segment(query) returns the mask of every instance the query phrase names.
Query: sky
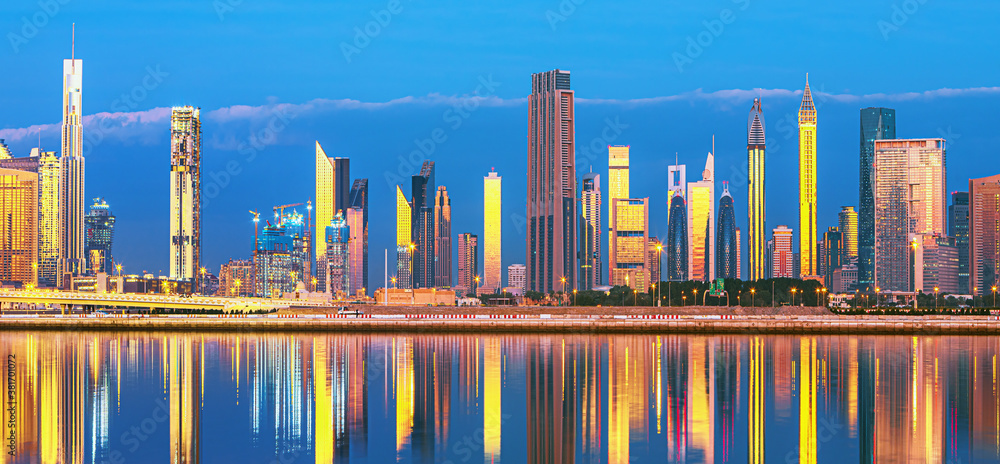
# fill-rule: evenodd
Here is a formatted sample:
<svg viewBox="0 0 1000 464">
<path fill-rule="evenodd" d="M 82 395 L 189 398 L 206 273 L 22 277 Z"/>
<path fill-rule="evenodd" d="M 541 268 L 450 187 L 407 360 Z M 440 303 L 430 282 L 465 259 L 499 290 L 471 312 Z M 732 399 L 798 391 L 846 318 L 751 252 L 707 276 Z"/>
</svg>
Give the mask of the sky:
<svg viewBox="0 0 1000 464">
<path fill-rule="evenodd" d="M 503 266 L 524 262 L 527 103 L 531 73 L 557 69 L 570 70 L 577 101 L 577 173 L 607 173 L 607 144 L 631 145 L 632 197 L 650 197 L 650 233 L 666 236 L 666 170 L 675 158 L 688 166 L 688 180 L 697 180 L 715 136 L 717 195 L 728 180 L 740 228 L 746 228 L 746 119 L 753 97 L 762 97 L 767 135 L 767 226 L 797 225 L 797 112 L 807 72 L 818 110 L 819 227 L 835 226 L 841 205 L 858 205 L 859 108 L 882 105 L 897 109 L 897 136 L 947 138 L 948 191 L 967 189 L 969 178 L 997 174 L 1000 139 L 991 110 L 999 104 L 1000 4 L 984 1 L 882 0 L 826 2 L 743 0 L 609 2 L 605 0 L 484 1 L 423 0 L 274 2 L 261 0 L 134 1 L 9 0 L 0 5 L 0 60 L 0 136 L 19 157 L 38 145 L 58 151 L 62 61 L 72 54 L 72 23 L 76 23 L 76 57 L 84 62 L 86 194 L 106 198 L 118 220 L 113 254 L 127 272 L 165 274 L 168 268 L 169 107 L 192 104 L 203 109 L 204 263 L 213 273 L 227 259 L 250 257 L 253 235 L 252 210 L 265 212 L 275 205 L 303 202 L 314 197 L 314 143 L 320 141 L 328 155 L 351 157 L 351 176 L 370 178 L 370 281 L 382 282 L 384 249 L 394 263 L 394 185 L 405 184 L 425 158 L 437 162 L 436 182 L 449 188 L 453 209 L 453 233 L 483 233 L 482 178 L 494 167 L 503 178 Z"/>
</svg>

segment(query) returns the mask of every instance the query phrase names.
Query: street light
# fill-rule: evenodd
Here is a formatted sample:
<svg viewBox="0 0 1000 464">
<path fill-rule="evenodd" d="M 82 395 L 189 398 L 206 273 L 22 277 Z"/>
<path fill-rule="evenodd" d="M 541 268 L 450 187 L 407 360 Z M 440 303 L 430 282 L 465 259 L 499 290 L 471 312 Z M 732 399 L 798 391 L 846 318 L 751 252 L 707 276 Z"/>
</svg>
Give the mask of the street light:
<svg viewBox="0 0 1000 464">
<path fill-rule="evenodd" d="M 686 295 L 682 295 L 682 306 L 686 306 Z"/>
<path fill-rule="evenodd" d="M 577 292 L 577 289 L 573 289 L 573 306 L 575 306 L 575 300 Z"/>
<path fill-rule="evenodd" d="M 939 287 L 935 286 L 934 288 L 935 296 L 935 309 L 937 312 L 938 308 L 938 297 Z"/>
<path fill-rule="evenodd" d="M 236 290 L 236 295 L 237 297 L 241 297 L 242 296 L 240 292 L 241 281 L 238 277 L 237 279 L 235 279 L 234 283 L 236 286 L 237 292 Z"/>
<path fill-rule="evenodd" d="M 200 270 L 201 278 L 201 283 L 202 290 L 201 292 L 203 296 L 205 292 L 205 280 L 206 268 L 201 266 Z"/>
<path fill-rule="evenodd" d="M 992 285 L 993 299 L 993 307 L 996 308 L 996 295 L 998 287 L 995 284 L 993 287 Z"/>
<path fill-rule="evenodd" d="M 796 287 L 791 289 L 792 295 L 792 300 L 791 305 L 794 306 L 795 306 L 795 295 L 797 291 Z"/>
<path fill-rule="evenodd" d="M 697 297 L 698 289 L 693 289 L 692 292 L 694 296 L 693 301 L 693 305 L 696 305 L 697 303 Z"/>
<path fill-rule="evenodd" d="M 662 251 L 663 247 L 661 243 L 657 243 L 656 249 L 658 256 L 658 267 L 662 277 Z M 654 289 L 656 289 L 657 295 L 657 307 L 660 307 L 661 304 L 659 294 L 659 290 L 654 282 Z"/>
<path fill-rule="evenodd" d="M 752 288 L 751 290 L 752 298 L 751 296 L 752 304 L 752 309 L 755 309 L 755 288 Z"/>
<path fill-rule="evenodd" d="M 876 287 L 876 303 L 875 307 L 876 309 L 880 307 L 880 287 Z"/>
<path fill-rule="evenodd" d="M 633 306 L 637 306 L 637 289 L 635 289 L 633 290 L 634 296 L 634 302 Z"/>
<path fill-rule="evenodd" d="M 815 290 L 816 294 L 816 305 L 819 306 L 819 300 L 820 288 L 816 288 Z"/>
</svg>

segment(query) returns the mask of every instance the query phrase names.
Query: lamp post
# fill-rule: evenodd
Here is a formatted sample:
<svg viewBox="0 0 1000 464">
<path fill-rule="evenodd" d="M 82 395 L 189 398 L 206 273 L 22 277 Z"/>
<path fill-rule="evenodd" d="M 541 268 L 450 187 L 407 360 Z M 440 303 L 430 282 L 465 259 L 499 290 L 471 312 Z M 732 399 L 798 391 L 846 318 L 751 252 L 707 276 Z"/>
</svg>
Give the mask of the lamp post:
<svg viewBox="0 0 1000 464">
<path fill-rule="evenodd" d="M 880 287 L 876 287 L 876 302 L 875 307 L 876 309 L 880 307 Z"/>
<path fill-rule="evenodd" d="M 637 289 L 635 289 L 633 290 L 634 296 L 634 302 L 633 306 L 637 306 Z"/>
<path fill-rule="evenodd" d="M 823 287 L 821 291 L 822 291 L 823 297 L 823 303 L 824 307 L 825 307 L 829 306 L 828 297 L 828 292 L 827 288 Z"/>
<path fill-rule="evenodd" d="M 204 295 L 205 293 L 205 281 L 206 269 L 205 267 L 201 267 L 199 271 L 201 276 L 201 294 Z"/>
<path fill-rule="evenodd" d="M 934 288 L 935 298 L 935 309 L 937 312 L 938 308 L 938 297 L 939 287 L 935 286 Z"/>
<path fill-rule="evenodd" d="M 975 298 L 977 293 L 978 287 L 973 287 L 972 297 L 973 305 L 973 309 L 977 308 L 976 307 L 976 305 Z"/>
<path fill-rule="evenodd" d="M 993 287 L 992 285 L 993 301 L 993 307 L 996 308 L 996 295 L 998 287 L 995 284 Z"/>
<path fill-rule="evenodd" d="M 820 292 L 821 292 L 820 288 L 816 288 L 815 290 L 816 294 L 816 299 L 815 301 L 817 306 L 819 306 L 819 300 Z"/>
<path fill-rule="evenodd" d="M 752 288 L 751 291 L 752 309 L 755 309 L 755 288 Z"/>
<path fill-rule="evenodd" d="M 663 248 L 662 243 L 657 243 L 656 248 L 657 253 L 658 257 L 658 267 L 661 278 L 662 276 L 662 250 Z M 654 289 L 656 289 L 657 295 L 657 307 L 660 307 L 661 304 L 659 294 L 659 290 L 654 282 Z"/>
<path fill-rule="evenodd" d="M 792 294 L 792 298 L 791 305 L 794 306 L 795 306 L 795 295 L 797 291 L 796 287 L 791 289 Z"/>
<path fill-rule="evenodd" d="M 577 289 L 573 289 L 573 306 L 575 306 L 575 301 L 577 293 Z"/>
<path fill-rule="evenodd" d="M 698 289 L 696 288 L 692 290 L 692 292 L 694 297 L 693 300 L 693 305 L 696 305 L 697 303 L 697 299 Z"/>
<path fill-rule="evenodd" d="M 238 277 L 234 282 L 236 286 L 237 292 L 236 290 L 236 295 L 237 297 L 241 297 L 242 296 L 240 292 L 241 281 Z"/>
<path fill-rule="evenodd" d="M 686 306 L 686 295 L 682 295 L 682 306 Z"/>
</svg>

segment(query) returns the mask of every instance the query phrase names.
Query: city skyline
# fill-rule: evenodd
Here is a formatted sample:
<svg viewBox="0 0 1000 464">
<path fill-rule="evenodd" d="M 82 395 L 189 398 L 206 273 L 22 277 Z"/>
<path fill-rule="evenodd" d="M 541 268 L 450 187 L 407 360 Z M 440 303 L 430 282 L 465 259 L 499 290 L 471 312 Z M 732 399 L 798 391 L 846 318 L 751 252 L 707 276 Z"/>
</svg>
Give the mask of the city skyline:
<svg viewBox="0 0 1000 464">
<path fill-rule="evenodd" d="M 657 236 L 662 239 L 666 234 L 663 232 L 665 221 L 657 221 L 656 216 L 660 215 L 661 219 L 664 215 L 665 217 L 665 212 L 661 213 L 656 210 L 660 209 L 667 210 L 666 205 L 663 205 L 659 208 L 656 207 L 657 205 L 651 201 L 650 215 L 651 215 L 650 225 L 650 229 L 648 232 L 650 236 Z M 510 259 L 508 255 L 503 257 L 501 264 L 504 266 L 516 263 L 523 260 L 514 259 Z M 213 262 L 206 262 L 205 265 L 211 269 L 215 269 L 221 263 Z M 827 219 L 821 217 L 818 227 L 822 228 L 828 225 L 830 223 L 824 223 Z M 515 222 L 519 220 L 515 215 L 507 215 L 510 222 Z M 211 183 L 207 186 L 209 189 L 214 188 L 218 189 L 218 183 Z M 369 269 L 369 271 L 366 275 L 370 275 L 378 271 L 375 269 Z M 577 151 L 576 158 L 581 158 L 581 156 L 587 154 Z M 515 232 L 519 229 L 523 230 L 523 224 L 521 224 L 521 227 L 514 227 Z M 235 254 L 231 257 L 237 258 L 244 257 L 238 254 Z M 133 268 L 128 270 L 131 272 L 139 272 L 139 270 Z M 652 197 L 658 192 L 650 191 L 649 194 Z M 15 156 L 23 155 L 23 153 L 15 153 Z M 143 271 L 152 272 L 149 268 L 143 270 Z M 503 241 L 507 242 L 509 240 L 506 236 Z M 685 156 L 690 160 L 691 156 L 688 154 Z M 579 176 L 577 175 L 575 180 L 579 182 Z M 714 232 L 714 227 L 710 228 L 710 232 Z M 318 255 L 321 251 L 317 248 L 316 252 Z M 592 170 L 595 163 L 590 163 Z M 126 262 L 131 262 L 131 259 L 126 258 Z M 504 246 L 505 251 L 510 246 Z M 510 200 L 504 202 L 505 204 L 510 203 Z M 646 194 L 648 192 L 643 191 L 642 194 Z M 739 206 L 739 200 L 735 203 Z M 317 236 L 320 232 L 317 229 Z M 779 125 L 779 131 L 781 131 L 780 124 Z M 713 204 L 716 199 L 713 198 Z M 344 158 L 348 158 L 351 156 L 347 156 Z M 213 197 L 213 195 L 209 195 L 209 197 Z M 770 220 L 765 222 L 770 223 Z M 164 272 L 160 271 L 161 275 Z M 211 174 L 218 174 L 216 172 Z M 81 60 L 74 60 L 77 61 L 83 61 Z M 277 201 L 272 203 L 278 203 Z M 125 256 L 131 256 L 130 254 Z"/>
</svg>

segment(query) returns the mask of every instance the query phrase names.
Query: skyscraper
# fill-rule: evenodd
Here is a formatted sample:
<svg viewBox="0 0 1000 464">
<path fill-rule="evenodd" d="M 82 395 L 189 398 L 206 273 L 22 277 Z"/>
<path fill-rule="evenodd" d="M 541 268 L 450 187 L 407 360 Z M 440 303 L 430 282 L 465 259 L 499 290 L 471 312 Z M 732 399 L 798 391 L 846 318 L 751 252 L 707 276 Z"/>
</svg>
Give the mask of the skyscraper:
<svg viewBox="0 0 1000 464">
<path fill-rule="evenodd" d="M 911 248 L 923 242 L 922 236 L 944 235 L 946 227 L 946 160 L 945 141 L 941 139 L 914 139 L 910 140 L 875 140 L 874 145 L 875 173 L 874 177 L 875 197 L 875 283 L 881 290 L 902 291 L 913 291 L 911 275 L 914 271 Z M 860 231 L 859 240 L 865 232 Z"/>
<path fill-rule="evenodd" d="M 805 87 L 798 115 L 799 146 L 799 268 L 802 276 L 813 276 L 822 275 L 822 271 L 818 269 L 818 259 L 816 244 L 818 239 L 817 220 L 817 112 L 811 94 L 807 74 Z"/>
<path fill-rule="evenodd" d="M 608 145 L 608 201 L 609 205 L 613 205 L 615 199 L 622 198 L 630 198 L 630 158 L 629 154 L 630 146 L 615 145 Z M 609 207 L 607 224 L 610 231 L 613 226 L 611 219 L 613 212 Z M 609 251 L 610 249 L 612 238 L 609 233 Z"/>
<path fill-rule="evenodd" d="M 40 286 L 51 287 L 57 286 L 60 281 L 59 265 L 60 261 L 60 250 L 62 243 L 60 213 L 60 182 L 61 164 L 54 152 L 40 152 L 38 168 L 39 199 L 38 206 L 39 213 L 38 236 L 38 281 Z"/>
<path fill-rule="evenodd" d="M 739 259 L 738 252 L 738 241 L 734 205 L 734 201 L 728 189 L 728 182 L 723 182 L 723 193 L 719 200 L 719 207 L 716 238 L 716 261 L 715 278 L 734 279 L 738 278 Z"/>
<path fill-rule="evenodd" d="M 951 192 L 952 201 L 949 207 L 949 228 L 948 235 L 954 238 L 958 254 L 958 293 L 965 295 L 970 294 L 969 280 L 970 276 L 969 262 L 969 192 Z"/>
<path fill-rule="evenodd" d="M 526 267 L 522 264 L 511 264 L 508 268 L 508 288 L 519 290 L 522 296 L 524 292 L 526 283 Z"/>
<path fill-rule="evenodd" d="M 432 288 L 435 284 L 435 243 L 436 239 L 435 220 L 435 208 L 434 201 L 436 193 L 435 184 L 435 166 L 433 161 L 424 161 L 420 172 L 412 177 L 412 194 L 411 198 L 412 210 L 412 237 L 411 241 L 415 246 L 412 253 L 413 267 L 413 288 Z"/>
<path fill-rule="evenodd" d="M 592 172 L 584 175 L 582 183 L 581 200 L 580 239 L 580 290 L 589 290 L 601 285 L 603 281 L 602 277 L 603 273 L 600 231 L 601 231 L 601 196 L 600 175 Z"/>
<path fill-rule="evenodd" d="M 354 209 L 361 209 L 362 213 L 362 217 L 360 226 L 361 230 L 360 232 L 352 228 L 352 235 L 361 237 L 362 243 L 360 247 L 361 259 L 361 282 L 352 282 L 352 286 L 360 284 L 361 288 L 369 289 L 368 280 L 369 261 L 368 256 L 368 178 L 360 178 L 354 180 L 350 193 L 350 207 Z M 356 253 L 359 248 L 352 248 L 352 253 Z M 356 259 L 353 255 L 351 259 Z"/>
<path fill-rule="evenodd" d="M 663 245 L 661 241 L 656 237 L 650 237 L 646 249 L 648 267 L 649 283 L 654 284 L 662 281 L 661 265 L 661 261 Z"/>
<path fill-rule="evenodd" d="M 435 200 L 435 251 L 437 255 L 435 265 L 435 287 L 442 288 L 450 288 L 452 284 L 452 257 L 451 234 L 451 209 L 449 196 L 445 186 L 439 186 L 437 192 Z"/>
<path fill-rule="evenodd" d="M 669 202 L 667 242 L 665 248 L 667 264 L 666 275 L 666 281 L 688 281 L 688 236 L 686 212 L 687 210 L 685 202 L 680 190 L 671 191 L 671 198 Z"/>
<path fill-rule="evenodd" d="M 742 235 L 741 230 L 738 226 L 736 229 L 736 278 L 741 280 L 743 275 L 741 265 L 742 267 Z"/>
<path fill-rule="evenodd" d="M 997 226 L 1000 222 L 1000 175 L 969 180 L 969 269 L 970 277 L 968 286 L 974 288 L 978 295 L 991 294 L 993 287 L 1000 285 L 1000 233 Z"/>
<path fill-rule="evenodd" d="M 349 286 L 345 293 L 352 296 L 356 295 L 360 292 L 367 294 L 366 279 L 366 268 L 364 260 L 365 255 L 364 251 L 366 243 L 364 239 L 365 229 L 365 213 L 362 207 L 352 205 L 346 211 L 345 223 L 348 228 L 349 238 L 348 247 L 348 264 Z"/>
<path fill-rule="evenodd" d="M 327 270 L 326 274 L 327 292 L 333 295 L 350 293 L 351 286 L 350 279 L 350 229 L 345 219 L 342 211 L 338 211 L 326 229 L 325 237 L 326 241 L 326 261 Z"/>
<path fill-rule="evenodd" d="M 545 293 L 561 289 L 564 278 L 567 288 L 576 288 L 577 232 L 575 154 L 575 128 L 574 93 L 571 89 L 569 71 L 557 70 L 532 74 L 532 93 L 529 97 L 527 208 L 526 264 L 529 290 Z"/>
<path fill-rule="evenodd" d="M 412 206 L 403 193 L 400 186 L 396 185 L 396 245 L 397 258 L 396 281 L 395 288 L 412 289 L 412 255 L 415 245 L 412 240 Z"/>
<path fill-rule="evenodd" d="M 865 108 L 860 111 L 860 162 L 858 224 L 858 289 L 872 291 L 875 286 L 875 243 L 876 231 L 875 208 L 875 174 L 874 170 L 875 160 L 874 141 L 879 140 L 896 138 L 895 110 L 886 108 Z"/>
<path fill-rule="evenodd" d="M 766 207 L 765 202 L 765 154 L 766 148 L 764 122 L 760 98 L 756 98 L 754 102 L 748 120 L 747 129 L 748 147 L 748 165 L 749 169 L 748 178 L 748 272 L 749 280 L 754 281 L 765 278 Z"/>
<path fill-rule="evenodd" d="M 171 125 L 170 219 L 170 278 L 181 280 L 193 280 L 197 278 L 201 259 L 201 159 L 202 137 L 200 117 L 200 109 L 189 106 L 172 108 Z"/>
<path fill-rule="evenodd" d="M 114 264 L 112 252 L 113 239 L 114 235 L 115 217 L 111 212 L 108 204 L 102 198 L 95 198 L 85 219 L 86 225 L 86 241 L 87 271 L 88 275 L 95 275 L 101 272 L 112 274 L 114 270 Z"/>
<path fill-rule="evenodd" d="M 484 179 L 484 271 L 482 288 L 492 293 L 502 288 L 502 266 L 501 262 L 502 228 L 501 206 L 502 178 L 495 172 L 490 172 Z"/>
<path fill-rule="evenodd" d="M 794 274 L 793 239 L 793 230 L 784 225 L 780 225 L 772 231 L 773 247 L 771 251 L 771 278 L 797 278 Z"/>
<path fill-rule="evenodd" d="M 326 228 L 330 223 L 337 212 L 344 212 L 351 204 L 350 190 L 352 187 L 350 183 L 349 158 L 329 158 L 317 140 L 315 146 L 316 183 L 316 235 L 314 242 L 317 262 L 326 255 L 324 247 Z"/>
<path fill-rule="evenodd" d="M 456 290 L 461 290 L 465 292 L 474 294 L 477 293 L 478 261 L 478 235 L 468 233 L 458 234 L 458 284 Z"/>
<path fill-rule="evenodd" d="M 689 279 L 696 281 L 711 281 L 715 265 L 715 252 L 714 247 L 715 235 L 714 226 L 715 222 L 714 213 L 714 153 L 708 153 L 705 168 L 702 174 L 702 180 L 688 183 L 687 188 L 688 253 Z"/>
<path fill-rule="evenodd" d="M 63 106 L 61 132 L 60 185 L 59 202 L 62 233 L 61 256 L 62 265 L 60 271 L 78 274 L 83 271 L 85 263 L 85 246 L 84 242 L 85 230 L 84 220 L 85 212 L 85 162 L 83 154 L 82 115 L 82 77 L 83 67 L 82 60 L 75 60 L 75 37 L 74 40 L 74 53 L 70 60 L 64 60 L 63 71 Z M 60 287 L 64 283 L 60 277 Z"/>
<path fill-rule="evenodd" d="M 611 259 L 612 272 L 609 281 L 612 286 L 624 285 L 639 290 L 644 290 L 650 282 L 648 256 L 646 249 L 649 240 L 648 231 L 648 198 L 640 199 L 616 199 L 612 205 L 612 238 Z M 572 287 L 566 286 L 568 292 Z"/>
<path fill-rule="evenodd" d="M 842 235 L 843 244 L 844 264 L 858 260 L 858 215 L 853 206 L 842 206 L 842 209 L 838 216 L 838 227 Z"/>
<path fill-rule="evenodd" d="M 846 253 L 844 247 L 843 232 L 837 227 L 829 227 L 827 232 L 823 234 L 823 250 L 825 255 L 823 259 L 824 268 L 821 275 L 824 275 L 824 285 L 828 288 L 834 288 L 833 281 L 834 271 L 840 269 L 845 263 L 845 257 Z"/>
<path fill-rule="evenodd" d="M 36 285 L 37 273 L 33 266 L 37 263 L 38 209 L 38 175 L 30 172 L 0 168 L 0 228 L 3 232 L 3 237 L 0 241 L 0 282 L 17 282 L 24 286 Z"/>
</svg>

